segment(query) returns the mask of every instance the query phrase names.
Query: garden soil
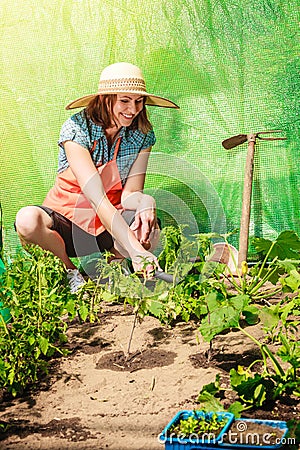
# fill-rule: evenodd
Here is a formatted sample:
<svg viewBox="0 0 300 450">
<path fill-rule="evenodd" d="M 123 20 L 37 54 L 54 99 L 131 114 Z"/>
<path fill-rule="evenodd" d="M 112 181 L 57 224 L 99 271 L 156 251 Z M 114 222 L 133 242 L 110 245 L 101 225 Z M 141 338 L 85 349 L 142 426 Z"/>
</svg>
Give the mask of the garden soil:
<svg viewBox="0 0 300 450">
<path fill-rule="evenodd" d="M 221 382 L 228 385 L 229 369 L 239 364 L 247 365 L 256 359 L 258 355 L 252 343 L 237 331 L 215 337 L 213 353 L 208 361 L 209 344 L 204 343 L 194 321 L 177 323 L 173 328 L 162 326 L 158 320 L 152 317 L 147 317 L 135 327 L 129 356 L 125 357 L 134 316 L 129 307 L 124 311 L 124 306 L 111 304 L 106 306 L 100 317 L 100 322 L 95 324 L 81 324 L 76 321 L 69 324 L 68 334 L 70 355 L 52 360 L 48 376 L 39 381 L 35 387 L 21 397 L 13 399 L 4 396 L 1 403 L 0 418 L 1 422 L 8 425 L 5 432 L 0 430 L 0 448 L 7 450 L 45 449 L 61 450 L 78 449 L 100 450 L 104 449 L 119 450 L 163 450 L 164 446 L 158 439 L 159 434 L 178 410 L 197 408 L 197 397 L 202 386 L 214 380 L 217 373 L 221 373 Z M 267 410 L 255 411 L 256 417 L 268 419 L 286 420 L 299 417 L 299 405 L 293 402 L 273 405 Z M 258 340 L 262 335 L 259 326 L 252 327 Z"/>
</svg>

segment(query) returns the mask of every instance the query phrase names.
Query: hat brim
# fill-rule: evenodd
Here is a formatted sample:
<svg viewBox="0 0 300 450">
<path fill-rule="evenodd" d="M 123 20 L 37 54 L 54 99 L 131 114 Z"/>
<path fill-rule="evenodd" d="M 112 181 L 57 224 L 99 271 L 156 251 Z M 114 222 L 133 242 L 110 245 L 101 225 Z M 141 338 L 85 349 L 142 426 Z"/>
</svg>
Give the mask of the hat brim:
<svg viewBox="0 0 300 450">
<path fill-rule="evenodd" d="M 125 92 L 103 92 L 84 96 L 75 100 L 68 104 L 65 108 L 67 110 L 86 107 L 92 99 L 98 95 L 115 94 L 119 93 L 120 94 L 131 94 L 147 96 L 146 105 L 150 106 L 154 106 L 179 109 L 179 106 L 173 102 L 163 97 L 158 96 L 151 94 L 146 93 L 142 91 L 140 92 L 134 91 L 136 92 L 123 91 Z"/>
</svg>

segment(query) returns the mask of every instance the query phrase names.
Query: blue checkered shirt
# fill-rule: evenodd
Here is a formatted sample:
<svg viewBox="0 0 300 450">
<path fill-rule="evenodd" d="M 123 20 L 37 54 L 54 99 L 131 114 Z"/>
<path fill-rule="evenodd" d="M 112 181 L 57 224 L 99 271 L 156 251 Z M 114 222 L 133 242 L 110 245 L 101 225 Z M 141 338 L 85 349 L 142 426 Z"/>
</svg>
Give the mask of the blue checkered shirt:
<svg viewBox="0 0 300 450">
<path fill-rule="evenodd" d="M 86 118 L 83 110 L 68 118 L 62 126 L 58 143 L 60 148 L 58 162 L 58 173 L 62 172 L 69 167 L 63 143 L 66 141 L 73 141 L 90 151 L 92 149 L 94 141 L 97 141 L 97 145 L 91 155 L 93 161 L 95 165 L 104 164 L 113 158 L 116 141 L 110 150 L 103 128 L 95 123 L 91 120 Z M 154 145 L 156 140 L 153 129 L 146 134 L 138 130 L 132 130 L 122 126 L 120 133 L 121 141 L 117 158 L 117 163 L 123 186 L 128 177 L 131 168 L 136 158 L 140 151 Z"/>
</svg>

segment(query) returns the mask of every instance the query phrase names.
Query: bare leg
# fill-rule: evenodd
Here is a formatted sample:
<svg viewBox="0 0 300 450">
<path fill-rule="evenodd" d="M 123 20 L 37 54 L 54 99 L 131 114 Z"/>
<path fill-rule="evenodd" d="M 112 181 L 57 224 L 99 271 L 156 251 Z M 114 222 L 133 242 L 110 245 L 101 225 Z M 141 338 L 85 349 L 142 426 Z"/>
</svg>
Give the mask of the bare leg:
<svg viewBox="0 0 300 450">
<path fill-rule="evenodd" d="M 17 213 L 16 220 L 16 228 L 22 245 L 29 243 L 38 245 L 45 250 L 49 250 L 56 256 L 62 260 L 67 269 L 74 269 L 76 268 L 67 255 L 64 242 L 61 236 L 56 231 L 51 230 L 52 220 L 46 212 L 40 208 L 35 206 L 28 206 L 23 208 Z"/>
</svg>

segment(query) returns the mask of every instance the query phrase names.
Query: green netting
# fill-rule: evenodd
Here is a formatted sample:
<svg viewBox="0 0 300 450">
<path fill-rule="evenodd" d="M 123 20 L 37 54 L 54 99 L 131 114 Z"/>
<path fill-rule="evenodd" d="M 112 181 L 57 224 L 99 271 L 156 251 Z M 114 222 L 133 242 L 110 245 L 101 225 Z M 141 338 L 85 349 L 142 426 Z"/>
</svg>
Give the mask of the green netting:
<svg viewBox="0 0 300 450">
<path fill-rule="evenodd" d="M 169 217 L 192 224 L 192 230 L 206 231 L 213 228 L 223 231 L 239 227 L 247 143 L 227 152 L 221 145 L 222 140 L 236 134 L 262 131 L 270 129 L 282 129 L 288 140 L 275 142 L 260 142 L 256 147 L 255 174 L 250 234 L 270 237 L 287 228 L 300 232 L 299 209 L 299 23 L 300 14 L 299 0 L 113 0 L 58 0 L 51 2 L 44 0 L 1 0 L 1 7 L 1 162 L 1 201 L 3 209 L 5 249 L 13 249 L 17 244 L 13 223 L 16 212 L 23 205 L 40 203 L 53 183 L 57 164 L 57 141 L 61 124 L 71 114 L 63 109 L 70 100 L 96 91 L 100 72 L 106 65 L 118 61 L 128 61 L 141 66 L 146 79 L 148 91 L 168 97 L 180 105 L 180 112 L 149 107 L 150 117 L 156 131 L 157 141 L 150 162 L 147 187 L 158 194 L 158 206 Z"/>
</svg>

